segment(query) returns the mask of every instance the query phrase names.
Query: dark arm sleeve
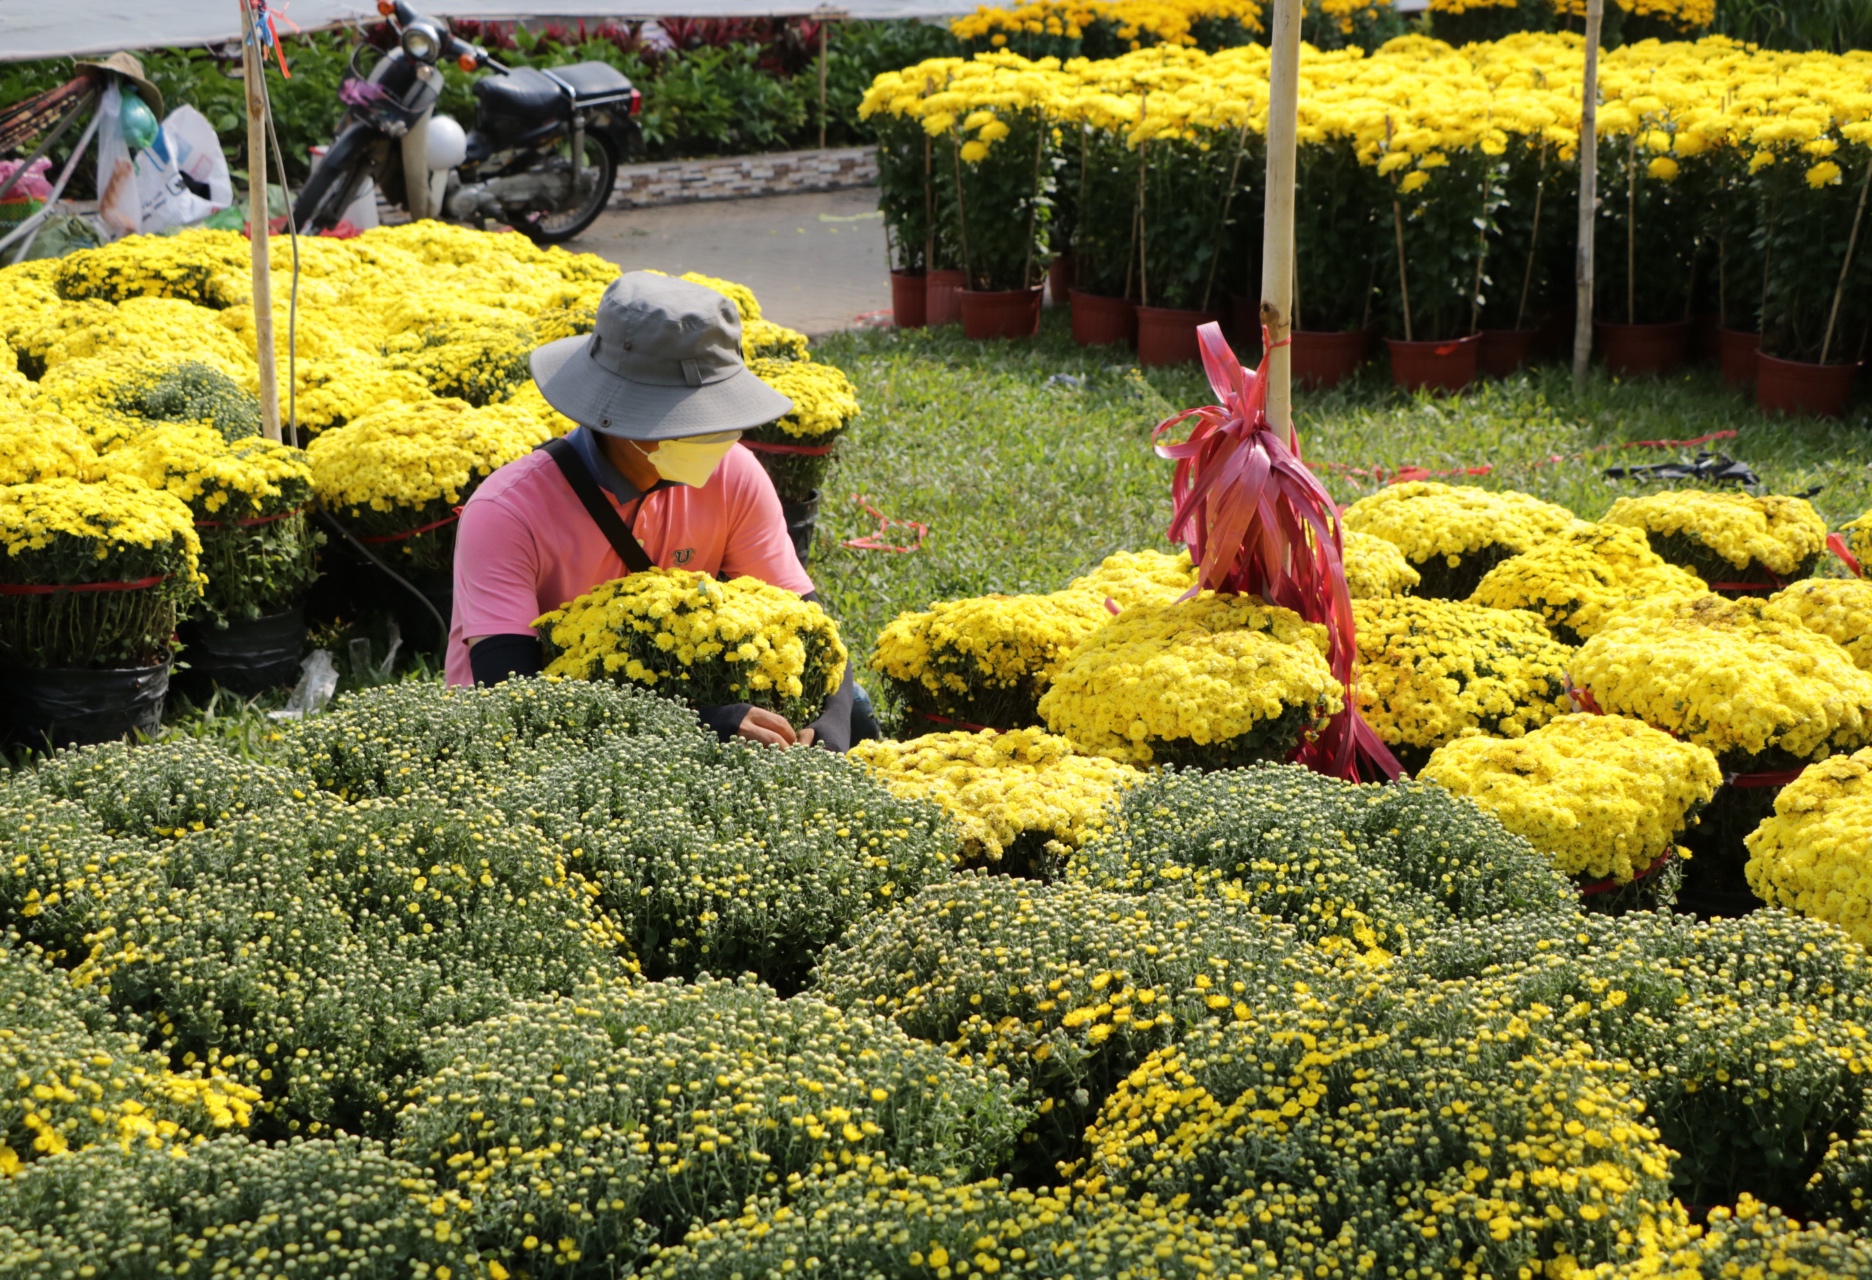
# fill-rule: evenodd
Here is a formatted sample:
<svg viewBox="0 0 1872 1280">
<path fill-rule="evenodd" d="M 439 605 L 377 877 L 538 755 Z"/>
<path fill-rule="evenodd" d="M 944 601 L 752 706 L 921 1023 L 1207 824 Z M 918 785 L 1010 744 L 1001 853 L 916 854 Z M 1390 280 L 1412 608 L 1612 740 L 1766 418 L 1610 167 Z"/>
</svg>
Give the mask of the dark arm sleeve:
<svg viewBox="0 0 1872 1280">
<path fill-rule="evenodd" d="M 540 638 L 533 634 L 499 634 L 482 638 L 469 649 L 469 657 L 475 684 L 497 684 L 512 676 L 530 676 L 539 674 L 544 667 Z"/>
<path fill-rule="evenodd" d="M 748 702 L 711 707 L 703 707 L 698 710 L 698 718 L 704 727 L 713 731 L 721 741 L 725 742 L 735 737 L 740 724 L 752 708 Z"/>
<path fill-rule="evenodd" d="M 815 730 L 815 744 L 840 753 L 848 751 L 852 743 L 852 713 L 855 694 L 855 678 L 852 665 L 848 658 L 839 687 L 828 698 L 820 717 L 809 726 Z M 816 590 L 804 594 L 801 599 L 814 603 L 822 603 Z"/>
</svg>

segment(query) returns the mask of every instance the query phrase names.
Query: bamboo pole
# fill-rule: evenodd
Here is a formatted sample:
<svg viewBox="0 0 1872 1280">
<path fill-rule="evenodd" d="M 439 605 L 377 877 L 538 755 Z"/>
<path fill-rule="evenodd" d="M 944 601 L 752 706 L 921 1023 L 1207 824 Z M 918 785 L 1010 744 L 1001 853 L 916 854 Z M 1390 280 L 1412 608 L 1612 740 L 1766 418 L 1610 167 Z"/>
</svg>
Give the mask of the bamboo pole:
<svg viewBox="0 0 1872 1280">
<path fill-rule="evenodd" d="M 1827 323 L 1819 362 L 1824 365 L 1827 361 L 1855 250 L 1867 201 L 1868 188 L 1872 188 L 1872 161 L 1868 161 L 1866 172 L 1860 191 L 1853 221 Z"/>
<path fill-rule="evenodd" d="M 1636 229 L 1635 197 L 1637 181 L 1636 160 L 1636 132 L 1631 135 L 1628 146 L 1628 208 L 1626 229 L 1627 233 L 1627 325 L 1635 325 L 1635 251 Z"/>
<path fill-rule="evenodd" d="M 1294 294 L 1297 102 L 1300 43 L 1301 0 L 1275 0 L 1270 40 L 1269 103 L 1267 125 L 1267 175 L 1265 192 L 1261 320 L 1268 333 L 1264 358 L 1268 377 L 1266 409 L 1269 422 L 1276 430 L 1292 431 L 1291 372 L 1291 338 Z"/>
<path fill-rule="evenodd" d="M 1585 64 L 1582 83 L 1581 122 L 1578 154 L 1579 174 L 1578 233 L 1576 256 L 1576 311 L 1573 362 L 1573 378 L 1576 394 L 1584 390 L 1591 353 L 1594 280 L 1594 223 L 1596 211 L 1597 129 L 1596 125 L 1598 52 L 1603 18 L 1604 0 L 1587 0 L 1585 27 Z"/>
<path fill-rule="evenodd" d="M 1394 225 L 1400 282 L 1400 293 L 1406 342 L 1414 341 L 1413 324 L 1409 297 L 1405 245 L 1400 201 L 1394 197 L 1393 201 Z"/>
<path fill-rule="evenodd" d="M 1514 328 L 1517 332 L 1523 328 L 1536 257 L 1543 198 L 1547 155 L 1546 144 L 1542 142 L 1540 175 L 1537 184 L 1530 236 L 1529 253 L 1524 272 L 1524 278 L 1518 303 Z"/>
<path fill-rule="evenodd" d="M 243 63 L 247 124 L 252 296 L 259 384 L 258 391 L 264 434 L 269 441 L 282 441 L 274 340 L 269 249 L 266 121 L 260 77 L 264 76 L 265 54 L 247 0 L 241 0 L 244 37 Z"/>
<path fill-rule="evenodd" d="M 827 94 L 828 20 L 821 16 L 818 26 L 818 147 L 822 150 L 826 148 L 827 125 Z"/>
</svg>

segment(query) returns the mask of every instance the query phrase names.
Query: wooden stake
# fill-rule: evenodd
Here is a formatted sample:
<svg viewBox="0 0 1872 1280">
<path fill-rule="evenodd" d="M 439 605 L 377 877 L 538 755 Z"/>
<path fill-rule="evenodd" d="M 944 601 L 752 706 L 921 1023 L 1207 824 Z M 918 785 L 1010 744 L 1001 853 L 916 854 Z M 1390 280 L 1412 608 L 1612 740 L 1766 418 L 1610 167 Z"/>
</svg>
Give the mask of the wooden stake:
<svg viewBox="0 0 1872 1280">
<path fill-rule="evenodd" d="M 971 289 L 974 285 L 966 228 L 966 214 L 963 192 L 959 152 L 961 144 L 956 130 L 952 126 L 951 133 L 952 158 L 958 208 L 958 228 L 965 274 L 964 289 Z"/>
<path fill-rule="evenodd" d="M 1149 307 L 1147 263 L 1148 259 L 1148 235 L 1146 211 L 1146 178 L 1145 141 L 1140 141 L 1138 145 L 1139 165 L 1139 181 L 1137 203 L 1138 253 L 1140 306 Z"/>
<path fill-rule="evenodd" d="M 278 443 L 282 440 L 274 341 L 269 250 L 266 124 L 260 77 L 264 75 L 264 53 L 246 0 L 241 0 L 244 32 L 243 61 L 247 121 L 252 297 L 259 383 L 258 394 L 265 438 Z"/>
<path fill-rule="evenodd" d="M 1264 359 L 1267 369 L 1267 416 L 1272 427 L 1291 433 L 1293 424 L 1291 390 L 1291 345 L 1294 298 L 1297 100 L 1302 0 L 1275 0 L 1270 38 L 1269 102 L 1266 130 L 1267 172 L 1264 205 L 1263 267 L 1260 316 L 1268 335 Z"/>
<path fill-rule="evenodd" d="M 1628 146 L 1628 207 L 1627 230 L 1628 249 L 1627 260 L 1627 280 L 1628 324 L 1635 325 L 1635 241 L 1636 235 L 1635 194 L 1637 182 L 1636 171 L 1636 135 L 1634 132 Z"/>
<path fill-rule="evenodd" d="M 818 27 L 818 103 L 819 111 L 818 146 L 822 151 L 826 146 L 827 120 L 827 73 L 828 21 L 821 17 Z"/>
<path fill-rule="evenodd" d="M 1867 200 L 1868 188 L 1872 186 L 1872 161 L 1869 161 L 1859 196 L 1852 226 L 1830 311 L 1819 362 L 1824 365 L 1830 352 L 1831 344 L 1861 226 Z"/>
<path fill-rule="evenodd" d="M 1578 156 L 1579 174 L 1578 225 L 1576 255 L 1576 313 L 1573 364 L 1573 378 L 1576 394 L 1584 390 L 1591 353 L 1594 282 L 1594 234 L 1597 200 L 1596 191 L 1597 131 L 1596 124 L 1598 55 L 1605 0 L 1587 0 L 1585 27 L 1585 63 L 1582 85 L 1581 119 Z"/>
<path fill-rule="evenodd" d="M 1524 274 L 1524 279 L 1516 313 L 1515 330 L 1519 331 L 1523 327 L 1538 245 L 1538 237 L 1543 198 L 1546 161 L 1546 142 L 1542 142 L 1540 175 L 1537 181 L 1536 198 L 1533 212 L 1529 252 Z"/>
<path fill-rule="evenodd" d="M 1400 289 L 1406 343 L 1414 340 L 1412 318 L 1408 292 L 1405 245 L 1400 200 L 1393 199 L 1394 225 L 1399 263 Z"/>
<path fill-rule="evenodd" d="M 1229 215 L 1231 210 L 1248 133 L 1248 124 L 1245 120 L 1239 131 L 1238 142 L 1217 227 L 1217 232 L 1201 305 L 1198 310 L 1208 311 L 1218 264 L 1220 260 Z"/>
</svg>

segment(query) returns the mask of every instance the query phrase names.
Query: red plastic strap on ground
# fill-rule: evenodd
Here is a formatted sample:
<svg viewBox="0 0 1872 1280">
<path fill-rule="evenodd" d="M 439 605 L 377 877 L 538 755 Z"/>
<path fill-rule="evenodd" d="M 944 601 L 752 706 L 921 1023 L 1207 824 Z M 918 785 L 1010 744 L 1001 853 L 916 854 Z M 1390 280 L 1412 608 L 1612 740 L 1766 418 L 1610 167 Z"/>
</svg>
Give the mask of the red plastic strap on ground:
<svg viewBox="0 0 1872 1280">
<path fill-rule="evenodd" d="M 1579 891 L 1582 896 L 1593 896 L 1619 888 L 1639 883 L 1663 867 L 1673 856 L 1675 850 L 1668 850 L 1622 886 L 1613 876 L 1586 886 L 1581 886 Z"/>
<path fill-rule="evenodd" d="M 42 595 L 62 593 L 123 592 L 147 589 L 166 581 L 169 575 L 161 574 L 133 581 L 67 584 L 0 584 L 0 595 Z"/>
<path fill-rule="evenodd" d="M 462 507 L 456 507 L 449 516 L 412 530 L 394 534 L 360 537 L 359 541 L 370 544 L 381 544 L 408 540 L 422 534 L 445 526 L 458 520 L 462 511 Z"/>
<path fill-rule="evenodd" d="M 1725 775 L 1725 785 L 1744 788 L 1782 787 L 1798 779 L 1804 770 L 1804 768 L 1766 773 Z"/>
<path fill-rule="evenodd" d="M 210 529 L 228 527 L 254 527 L 284 520 L 304 512 L 304 507 L 271 515 L 235 521 L 198 520 L 193 523 L 197 529 Z"/>
<path fill-rule="evenodd" d="M 951 726 L 961 730 L 973 732 L 981 732 L 998 733 L 999 731 L 988 727 L 927 712 L 915 712 L 916 716 L 934 723 Z"/>
<path fill-rule="evenodd" d="M 853 494 L 851 499 L 862 507 L 865 513 L 880 522 L 876 534 L 843 541 L 840 545 L 853 550 L 871 550 L 905 554 L 921 551 L 928 536 L 928 526 L 922 523 L 887 517 L 871 503 L 867 495 Z M 883 542 L 884 535 L 894 526 L 914 531 L 917 539 L 913 545 L 901 545 Z"/>
<path fill-rule="evenodd" d="M 747 448 L 760 453 L 808 456 L 823 456 L 828 454 L 834 449 L 836 442 L 818 446 L 782 444 L 752 441 L 744 439 L 739 442 Z"/>
<path fill-rule="evenodd" d="M 1827 538 L 1827 546 L 1855 578 L 1865 578 L 1865 572 L 1859 560 L 1852 554 L 1843 535 L 1836 533 L 1830 533 Z"/>
</svg>

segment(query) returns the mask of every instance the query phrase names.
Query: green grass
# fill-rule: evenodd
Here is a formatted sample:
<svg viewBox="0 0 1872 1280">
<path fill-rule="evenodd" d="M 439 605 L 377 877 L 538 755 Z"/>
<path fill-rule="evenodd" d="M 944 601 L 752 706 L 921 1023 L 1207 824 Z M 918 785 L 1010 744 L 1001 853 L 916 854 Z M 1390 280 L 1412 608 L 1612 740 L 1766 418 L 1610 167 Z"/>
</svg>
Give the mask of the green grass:
<svg viewBox="0 0 1872 1280">
<path fill-rule="evenodd" d="M 1166 548 L 1171 466 L 1148 448 L 1151 430 L 1165 415 L 1213 398 L 1195 367 L 1140 372 L 1123 348 L 1080 349 L 1071 342 L 1063 315 L 1050 311 L 1038 340 L 970 343 L 957 331 L 851 331 L 816 343 L 817 355 L 846 369 L 857 385 L 865 413 L 846 438 L 827 485 L 810 571 L 862 662 L 880 628 L 900 612 L 962 595 L 1053 591 L 1116 549 Z M 1371 469 L 1491 467 L 1486 475 L 1449 477 L 1452 482 L 1525 490 L 1595 519 L 1619 496 L 1666 487 L 1603 478 L 1606 466 L 1693 457 L 1697 449 L 1605 448 L 1636 440 L 1688 438 L 1733 429 L 1738 436 L 1706 446 L 1750 465 L 1773 493 L 1819 492 L 1812 498 L 1833 528 L 1872 508 L 1872 425 L 1862 404 L 1847 423 L 1765 418 L 1707 369 L 1662 380 L 1613 381 L 1599 372 L 1576 401 L 1566 369 L 1550 366 L 1449 399 L 1404 396 L 1390 385 L 1385 366 L 1374 363 L 1353 383 L 1328 393 L 1299 393 L 1296 413 L 1304 451 L 1339 502 L 1349 503 L 1383 483 Z M 224 699 L 209 707 L 173 706 L 168 734 L 227 736 L 258 752 L 276 727 L 263 714 L 286 700 L 283 691 L 244 704 Z M 842 542 L 877 530 L 851 496 L 864 493 L 886 515 L 930 526 L 923 550 L 908 555 L 846 549 Z M 337 652 L 344 690 L 357 684 L 341 643 Z M 883 541 L 905 542 L 908 531 L 893 528 Z"/>
<path fill-rule="evenodd" d="M 1051 313 L 1038 340 L 972 344 L 957 331 L 852 331 L 816 343 L 816 354 L 845 368 L 857 385 L 864 415 L 847 437 L 827 486 L 810 573 L 840 618 L 855 653 L 865 653 L 879 628 L 901 611 L 955 596 L 1054 590 L 1113 550 L 1166 546 L 1171 467 L 1147 445 L 1153 425 L 1167 414 L 1214 398 L 1194 367 L 1138 373 L 1122 348 L 1079 349 L 1069 339 L 1062 314 Z M 1619 383 L 1598 372 L 1577 400 L 1566 369 L 1547 367 L 1452 398 L 1409 397 L 1394 389 L 1381 362 L 1346 387 L 1297 397 L 1296 415 L 1303 451 L 1341 504 L 1376 490 L 1383 480 L 1346 470 L 1418 466 L 1434 471 L 1489 466 L 1486 475 L 1449 477 L 1450 482 L 1527 491 L 1595 519 L 1618 497 L 1668 486 L 1604 479 L 1605 467 L 1693 457 L 1699 449 L 1603 448 L 1648 439 L 1685 439 L 1732 429 L 1738 436 L 1704 446 L 1751 465 L 1768 491 L 1793 494 L 1820 487 L 1813 500 L 1834 528 L 1872 507 L 1872 432 L 1864 406 L 1846 423 L 1766 418 L 1742 394 L 1723 387 L 1713 370 Z M 840 543 L 876 528 L 851 499 L 865 493 L 885 514 L 931 527 L 924 550 L 908 555 L 849 550 Z M 1083 380 L 1077 389 L 1048 381 L 1059 373 Z"/>
</svg>

